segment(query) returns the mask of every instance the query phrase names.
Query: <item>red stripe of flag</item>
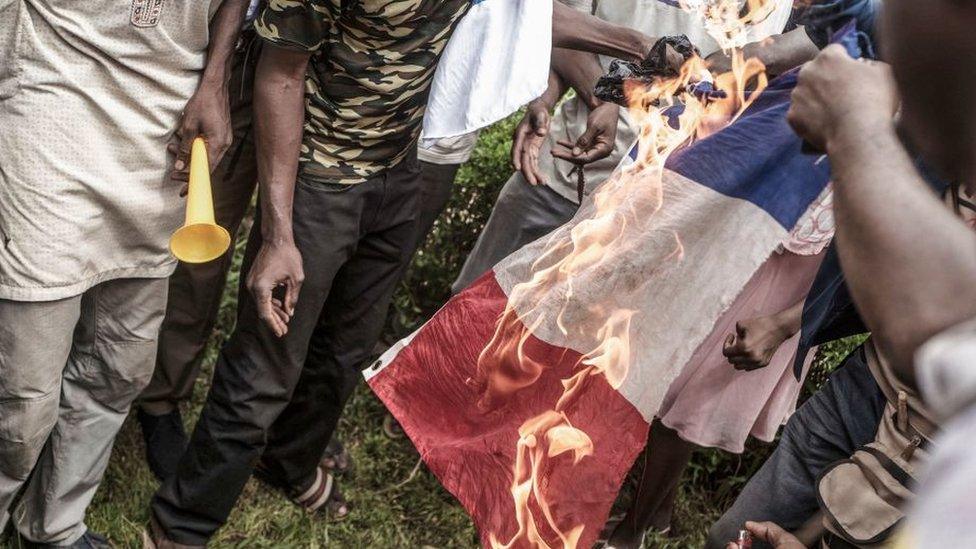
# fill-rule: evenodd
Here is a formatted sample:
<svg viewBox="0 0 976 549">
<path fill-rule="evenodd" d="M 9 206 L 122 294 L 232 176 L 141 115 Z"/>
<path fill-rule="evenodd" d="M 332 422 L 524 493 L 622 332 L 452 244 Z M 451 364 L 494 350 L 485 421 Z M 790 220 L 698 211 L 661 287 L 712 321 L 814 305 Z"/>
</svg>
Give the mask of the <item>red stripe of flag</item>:
<svg viewBox="0 0 976 549">
<path fill-rule="evenodd" d="M 530 336 L 525 348 L 530 357 L 548 366 L 538 381 L 483 410 L 478 407 L 480 392 L 470 380 L 475 374 L 479 354 L 490 339 L 508 299 L 491 272 L 449 302 L 384 369 L 370 379 L 369 384 L 401 424 L 430 469 L 467 510 L 477 525 L 483 545 L 488 546 L 491 535 L 505 543 L 518 531 L 511 491 L 519 427 L 527 420 L 552 409 L 563 392 L 562 380 L 571 377 L 582 356 L 574 350 L 554 346 Z M 546 459 L 540 489 L 548 502 L 556 523 L 564 532 L 583 524 L 579 547 L 589 547 L 597 540 L 623 479 L 646 440 L 648 425 L 637 410 L 601 376 L 589 376 L 578 398 L 565 411 L 570 423 L 590 436 L 595 451 L 574 465 L 572 451 Z M 532 503 L 536 526 L 550 547 L 562 547 L 560 539 L 546 523 L 536 503 Z M 528 547 L 524 539 L 514 547 Z"/>
</svg>

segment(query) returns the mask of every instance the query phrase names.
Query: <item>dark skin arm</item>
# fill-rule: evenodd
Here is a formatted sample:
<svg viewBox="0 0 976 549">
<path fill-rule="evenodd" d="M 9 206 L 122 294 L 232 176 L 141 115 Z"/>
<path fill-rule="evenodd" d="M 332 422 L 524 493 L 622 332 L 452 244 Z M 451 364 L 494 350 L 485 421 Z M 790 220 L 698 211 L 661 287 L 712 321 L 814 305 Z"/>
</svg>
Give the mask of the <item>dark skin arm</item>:
<svg viewBox="0 0 976 549">
<path fill-rule="evenodd" d="M 567 89 L 563 81 L 555 71 L 550 70 L 548 86 L 543 95 L 529 103 L 526 108 L 526 113 L 521 121 L 516 127 L 513 135 L 512 162 L 515 169 L 521 171 L 527 182 L 533 185 L 545 182 L 538 163 L 540 150 L 549 131 L 551 120 L 551 113 L 557 102 L 563 95 Z"/>
<path fill-rule="evenodd" d="M 254 97 L 254 116 L 261 212 L 262 245 L 245 282 L 257 305 L 259 316 L 278 337 L 285 335 L 296 304 L 304 277 L 301 256 L 294 242 L 292 227 L 292 209 L 303 129 L 305 107 L 304 94 L 305 73 L 310 57 L 310 53 L 293 51 L 266 44 L 256 69 Z M 285 287 L 284 301 L 273 298 L 272 293 L 277 286 Z"/>
<path fill-rule="evenodd" d="M 603 102 L 594 95 L 595 84 L 604 71 L 596 54 L 581 51 L 558 48 L 553 50 L 552 68 L 568 84 L 575 90 L 577 94 L 590 110 L 586 131 L 574 143 L 561 139 L 551 152 L 554 157 L 578 164 L 586 164 L 606 157 L 613 151 L 620 108 L 616 104 Z"/>
<path fill-rule="evenodd" d="M 595 53 L 632 61 L 642 61 L 649 52 L 654 43 L 650 38 L 639 31 L 622 26 L 609 23 L 591 15 L 581 12 L 554 0 L 553 5 L 553 35 L 552 40 L 554 48 L 565 48 Z"/>
<path fill-rule="evenodd" d="M 892 116 L 897 104 L 895 85 L 888 66 L 851 60 L 839 47 L 831 46 L 802 70 L 789 116 L 790 122 L 801 136 L 829 153 L 833 175 L 838 248 L 846 277 L 858 309 L 903 380 L 914 382 L 913 356 L 916 350 L 932 337 L 976 315 L 976 240 L 971 230 L 952 214 L 923 181 L 897 136 Z"/>
<path fill-rule="evenodd" d="M 774 36 L 766 40 L 747 44 L 743 49 L 744 59 L 757 58 L 763 62 L 770 76 L 782 74 L 813 59 L 820 51 L 811 40 L 803 28 L 798 28 L 787 33 Z M 712 73 L 722 73 L 731 71 L 732 65 L 731 58 L 720 50 L 710 55 L 706 60 Z"/>
<path fill-rule="evenodd" d="M 197 136 L 202 136 L 206 143 L 211 170 L 215 169 L 233 140 L 230 116 L 229 95 L 229 82 L 231 70 L 231 62 L 248 3 L 248 0 L 226 0 L 219 8 L 210 25 L 211 37 L 208 49 L 207 63 L 196 91 L 185 107 L 178 127 L 168 146 L 169 153 L 176 155 L 172 179 L 188 181 L 189 158 L 192 142 Z"/>
<path fill-rule="evenodd" d="M 736 333 L 728 335 L 723 347 L 723 354 L 737 370 L 751 371 L 768 366 L 772 358 L 781 345 L 800 330 L 804 301 L 802 300 L 792 306 L 776 314 L 744 320 L 736 323 Z"/>
<path fill-rule="evenodd" d="M 604 103 L 594 95 L 594 88 L 597 80 L 605 73 L 596 54 L 587 52 L 562 48 L 554 48 L 552 54 L 551 67 L 567 85 L 575 90 L 577 94 L 591 110 Z"/>
</svg>

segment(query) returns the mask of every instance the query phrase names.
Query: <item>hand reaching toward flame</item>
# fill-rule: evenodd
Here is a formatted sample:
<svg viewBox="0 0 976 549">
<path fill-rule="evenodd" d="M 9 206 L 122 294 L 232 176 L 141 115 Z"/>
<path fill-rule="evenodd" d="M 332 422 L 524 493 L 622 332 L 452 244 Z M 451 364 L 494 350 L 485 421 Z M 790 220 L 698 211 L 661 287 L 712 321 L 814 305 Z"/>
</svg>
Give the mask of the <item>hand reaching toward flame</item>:
<svg viewBox="0 0 976 549">
<path fill-rule="evenodd" d="M 527 110 L 522 120 L 517 126 L 513 134 L 512 162 L 516 170 L 521 171 L 526 180 L 533 185 L 545 183 L 544 178 L 540 171 L 538 162 L 540 150 L 548 134 L 551 120 L 550 113 L 550 107 L 544 99 L 540 98 L 529 103 Z"/>
<path fill-rule="evenodd" d="M 856 136 L 860 139 L 872 135 L 877 128 L 891 125 L 893 116 L 898 106 L 898 96 L 892 71 L 888 65 L 878 62 L 852 59 L 840 45 L 831 45 L 822 51 L 819 56 L 805 66 L 800 72 L 798 84 L 792 94 L 792 102 L 788 115 L 788 121 L 799 136 L 820 150 L 830 152 L 830 146 L 841 135 Z"/>
<path fill-rule="evenodd" d="M 619 116 L 619 106 L 613 103 L 605 102 L 590 111 L 585 132 L 574 143 L 562 139 L 552 150 L 552 156 L 580 165 L 585 165 L 609 156 L 613 150 L 615 144 L 617 127 Z"/>
</svg>

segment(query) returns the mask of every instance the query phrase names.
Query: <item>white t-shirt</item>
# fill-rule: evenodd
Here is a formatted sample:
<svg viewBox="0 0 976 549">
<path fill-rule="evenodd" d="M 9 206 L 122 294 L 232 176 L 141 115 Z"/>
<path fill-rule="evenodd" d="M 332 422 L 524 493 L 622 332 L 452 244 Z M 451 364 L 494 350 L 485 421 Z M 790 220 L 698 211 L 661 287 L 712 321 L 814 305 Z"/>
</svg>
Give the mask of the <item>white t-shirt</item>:
<svg viewBox="0 0 976 549">
<path fill-rule="evenodd" d="M 476 145 L 480 130 L 452 137 L 444 137 L 418 147 L 418 159 L 422 161 L 440 165 L 463 164 L 469 159 Z"/>
<path fill-rule="evenodd" d="M 706 31 L 700 19 L 680 8 L 677 0 L 592 0 L 595 16 L 608 22 L 637 29 L 653 37 L 684 34 L 696 45 L 705 57 L 720 48 Z M 570 175 L 576 165 L 551 157 L 551 148 L 561 139 L 573 142 L 585 131 L 589 110 L 581 100 L 574 98 L 561 103 L 554 114 L 549 138 L 543 148 L 539 166 L 551 188 L 569 200 L 577 202 L 576 174 Z M 585 166 L 586 192 L 590 192 L 610 175 L 636 140 L 638 131 L 626 110 L 621 108 L 614 151 L 610 156 Z M 757 26 L 750 29 L 750 41 L 758 41 L 781 32 L 788 21 L 792 8 L 792 0 L 774 0 L 777 4 L 773 13 Z M 563 2 L 583 11 L 589 11 L 590 0 L 567 0 Z M 602 55 L 600 60 L 605 72 L 613 59 Z"/>
</svg>

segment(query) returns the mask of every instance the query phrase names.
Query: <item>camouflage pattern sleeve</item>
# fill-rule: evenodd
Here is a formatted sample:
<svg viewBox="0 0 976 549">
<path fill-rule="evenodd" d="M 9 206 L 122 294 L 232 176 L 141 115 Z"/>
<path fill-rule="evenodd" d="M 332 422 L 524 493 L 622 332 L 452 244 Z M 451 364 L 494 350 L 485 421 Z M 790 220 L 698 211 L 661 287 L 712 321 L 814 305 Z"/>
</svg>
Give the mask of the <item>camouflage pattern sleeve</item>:
<svg viewBox="0 0 976 549">
<path fill-rule="evenodd" d="M 259 36 L 278 47 L 302 51 L 315 52 L 325 43 L 334 20 L 334 3 L 339 0 L 269 0 L 267 6 L 255 20 L 255 28 Z"/>
</svg>

